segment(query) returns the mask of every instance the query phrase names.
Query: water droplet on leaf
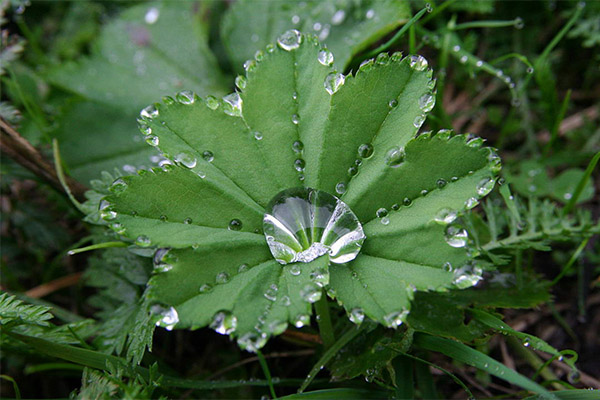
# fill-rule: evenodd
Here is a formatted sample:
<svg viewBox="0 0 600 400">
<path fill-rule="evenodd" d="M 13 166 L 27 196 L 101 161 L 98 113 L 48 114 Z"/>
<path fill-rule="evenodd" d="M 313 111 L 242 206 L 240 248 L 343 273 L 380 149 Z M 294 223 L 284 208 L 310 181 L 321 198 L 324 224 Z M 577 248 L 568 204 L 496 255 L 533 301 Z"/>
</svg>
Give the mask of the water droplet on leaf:
<svg viewBox="0 0 600 400">
<path fill-rule="evenodd" d="M 335 263 L 344 263 L 350 261 L 356 257 L 365 238 L 362 227 L 358 219 L 346 204 L 334 196 L 322 191 L 308 188 L 296 188 L 282 191 L 271 200 L 263 219 L 263 230 L 272 254 L 276 260 L 283 264 L 295 262 L 309 262 L 322 255 L 328 253 L 331 261 Z"/>
</svg>

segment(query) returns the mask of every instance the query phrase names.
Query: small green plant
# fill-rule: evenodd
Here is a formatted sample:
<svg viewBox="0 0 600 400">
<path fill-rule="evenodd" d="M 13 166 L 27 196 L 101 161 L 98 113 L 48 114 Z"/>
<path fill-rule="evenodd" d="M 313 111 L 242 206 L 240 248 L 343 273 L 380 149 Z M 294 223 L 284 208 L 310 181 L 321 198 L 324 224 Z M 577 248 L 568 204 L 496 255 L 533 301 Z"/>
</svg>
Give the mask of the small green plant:
<svg viewBox="0 0 600 400">
<path fill-rule="evenodd" d="M 595 5 L 517 2 L 350 0 L 268 2 L 240 0 L 234 2 L 36 3 L 0 1 L 0 23 L 3 27 L 0 118 L 3 151 L 18 163 L 2 157 L 2 291 L 0 295 L 1 391 L 21 397 L 130 398 L 275 398 L 459 398 L 598 399 L 594 376 L 592 329 L 598 322 L 593 291 L 598 287 L 597 199 L 593 172 L 600 159 L 595 86 L 598 70 L 588 63 L 597 40 Z M 48 181 L 60 195 L 35 181 Z"/>
</svg>

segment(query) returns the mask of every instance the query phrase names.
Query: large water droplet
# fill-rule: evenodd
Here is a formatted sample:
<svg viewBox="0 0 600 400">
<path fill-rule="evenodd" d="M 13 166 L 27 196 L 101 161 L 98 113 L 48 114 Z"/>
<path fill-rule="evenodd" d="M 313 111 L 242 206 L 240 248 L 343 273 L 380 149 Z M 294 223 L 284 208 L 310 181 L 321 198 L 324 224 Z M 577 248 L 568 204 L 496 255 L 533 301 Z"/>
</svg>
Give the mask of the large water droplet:
<svg viewBox="0 0 600 400">
<path fill-rule="evenodd" d="M 371 157 L 374 151 L 374 149 L 372 145 L 368 143 L 364 143 L 366 144 L 361 144 L 358 148 L 358 156 L 362 158 L 367 158 Z"/>
<path fill-rule="evenodd" d="M 238 93 L 237 92 L 229 94 L 223 97 L 224 105 L 224 112 L 229 115 L 234 116 L 241 117 L 242 113 L 242 100 Z"/>
<path fill-rule="evenodd" d="M 392 312 L 384 316 L 384 322 L 387 327 L 394 328 L 394 329 L 401 325 L 409 313 L 409 311 L 404 309 L 404 310 Z"/>
<path fill-rule="evenodd" d="M 405 157 L 404 148 L 395 147 L 391 149 L 390 149 L 386 155 L 386 161 L 387 165 L 393 168 L 397 168 L 398 167 L 403 163 Z"/>
<path fill-rule="evenodd" d="M 192 91 L 186 90 L 182 91 L 181 91 L 176 95 L 176 99 L 179 103 L 187 105 L 192 104 L 195 102 L 196 98 L 195 99 L 195 95 Z"/>
<path fill-rule="evenodd" d="M 365 316 L 364 311 L 360 308 L 355 308 L 350 311 L 349 316 L 350 321 L 356 324 L 361 324 L 364 320 Z"/>
<path fill-rule="evenodd" d="M 467 264 L 463 266 L 454 270 L 454 276 L 453 283 L 456 287 L 460 289 L 464 289 L 476 285 L 482 278 L 482 269 L 479 267 L 475 267 L 471 264 Z"/>
<path fill-rule="evenodd" d="M 432 111 L 435 105 L 435 97 L 431 94 L 426 94 L 419 98 L 419 108 L 424 112 L 428 112 Z"/>
<path fill-rule="evenodd" d="M 237 326 L 237 318 L 228 311 L 220 311 L 214 315 L 213 319 L 210 325 L 210 328 L 223 335 L 228 335 L 234 332 Z"/>
<path fill-rule="evenodd" d="M 150 311 L 156 320 L 155 324 L 168 330 L 172 330 L 179 321 L 178 312 L 172 307 L 166 307 L 156 304 L 151 307 Z"/>
<path fill-rule="evenodd" d="M 298 315 L 297 315 L 293 322 L 295 327 L 300 328 L 310 323 L 310 316 L 306 314 L 300 314 Z"/>
<path fill-rule="evenodd" d="M 494 186 L 495 182 L 492 178 L 484 178 L 478 183 L 477 188 L 477 194 L 480 196 L 484 196 L 490 193 Z"/>
<path fill-rule="evenodd" d="M 419 55 L 414 55 L 410 57 L 410 59 L 409 64 L 412 69 L 416 71 L 424 71 L 428 66 L 428 62 L 423 56 Z"/>
<path fill-rule="evenodd" d="M 277 40 L 278 45 L 284 50 L 289 51 L 295 49 L 299 47 L 302 41 L 302 34 L 297 30 L 293 29 L 287 31 L 280 36 Z"/>
<path fill-rule="evenodd" d="M 317 301 L 321 298 L 322 293 L 320 288 L 316 285 L 311 284 L 307 284 L 300 292 L 300 294 L 303 300 L 310 303 L 313 303 Z"/>
<path fill-rule="evenodd" d="M 318 59 L 319 63 L 325 66 L 330 66 L 332 65 L 334 61 L 334 57 L 332 53 L 332 52 L 327 49 L 322 49 L 318 54 Z"/>
<path fill-rule="evenodd" d="M 238 338 L 237 342 L 240 348 L 252 352 L 256 352 L 266 344 L 267 340 L 267 335 L 264 333 L 252 332 L 248 332 Z"/>
<path fill-rule="evenodd" d="M 332 95 L 338 91 L 340 87 L 344 84 L 345 80 L 345 76 L 340 73 L 331 73 L 325 77 L 324 86 L 328 94 Z"/>
<path fill-rule="evenodd" d="M 319 190 L 307 188 L 293 188 L 281 192 L 273 198 L 267 208 L 263 221 L 264 232 L 271 252 L 276 260 L 283 264 L 295 262 L 309 262 L 322 255 L 328 253 L 332 262 L 337 263 L 343 263 L 353 260 L 358 254 L 365 238 L 362 227 L 358 219 L 346 204 L 334 196 Z"/>
<path fill-rule="evenodd" d="M 141 247 L 149 247 L 151 244 L 151 239 L 144 235 L 141 235 L 137 237 L 135 241 L 135 244 Z"/>
<path fill-rule="evenodd" d="M 449 224 L 456 220 L 457 216 L 458 215 L 456 211 L 448 208 L 444 208 L 440 210 L 436 214 L 434 218 L 434 221 L 440 224 Z"/>
<path fill-rule="evenodd" d="M 466 246 L 468 237 L 467 231 L 463 228 L 455 226 L 447 226 L 445 233 L 445 240 L 450 246 L 458 248 Z"/>
<path fill-rule="evenodd" d="M 190 154 L 185 152 L 181 152 L 183 153 L 179 153 L 175 158 L 175 161 L 190 169 L 195 167 L 197 163 L 197 159 Z"/>
<path fill-rule="evenodd" d="M 141 110 L 140 115 L 140 116 L 144 118 L 151 119 L 156 117 L 160 114 L 158 110 L 154 104 L 152 104 L 148 106 Z"/>
</svg>

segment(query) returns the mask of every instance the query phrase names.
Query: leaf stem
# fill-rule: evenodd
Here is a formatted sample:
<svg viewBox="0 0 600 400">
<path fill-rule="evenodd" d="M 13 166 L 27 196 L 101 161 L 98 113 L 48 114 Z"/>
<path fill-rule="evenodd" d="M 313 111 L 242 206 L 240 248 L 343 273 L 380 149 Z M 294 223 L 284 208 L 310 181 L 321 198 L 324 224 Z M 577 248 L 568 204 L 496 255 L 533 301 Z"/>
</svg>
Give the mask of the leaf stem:
<svg viewBox="0 0 600 400">
<path fill-rule="evenodd" d="M 335 342 L 335 338 L 331 321 L 327 296 L 324 290 L 321 297 L 315 304 L 315 310 L 317 314 L 317 321 L 319 328 L 320 335 L 324 345 L 325 349 L 329 349 Z"/>
<path fill-rule="evenodd" d="M 92 245 L 76 249 L 73 249 L 68 251 L 68 255 L 73 255 L 84 252 L 94 250 L 106 248 L 122 247 L 126 247 L 130 244 L 123 242 L 119 242 L 116 241 L 112 242 L 105 242 Z"/>
<path fill-rule="evenodd" d="M 271 396 L 273 399 L 277 399 L 277 397 L 274 388 L 270 371 L 268 365 L 264 356 L 260 350 L 257 350 L 256 354 L 267 381 L 269 388 Z"/>
<path fill-rule="evenodd" d="M 298 390 L 298 393 L 302 393 L 310 384 L 314 379 L 319 371 L 334 357 L 337 352 L 341 350 L 344 346 L 357 336 L 367 324 L 363 324 L 357 328 L 353 326 L 340 337 L 331 347 L 327 349 L 311 370 Z"/>
</svg>

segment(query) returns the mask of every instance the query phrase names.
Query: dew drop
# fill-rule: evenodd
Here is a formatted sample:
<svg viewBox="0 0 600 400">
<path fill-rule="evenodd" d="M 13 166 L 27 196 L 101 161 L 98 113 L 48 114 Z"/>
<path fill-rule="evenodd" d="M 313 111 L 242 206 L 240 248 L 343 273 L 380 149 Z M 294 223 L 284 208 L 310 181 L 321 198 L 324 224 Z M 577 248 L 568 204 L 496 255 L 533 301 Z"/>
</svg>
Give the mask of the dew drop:
<svg viewBox="0 0 600 400">
<path fill-rule="evenodd" d="M 271 322 L 270 322 L 268 326 L 268 330 L 271 334 L 276 335 L 278 335 L 282 333 L 286 330 L 288 325 L 286 321 L 283 321 L 275 320 Z"/>
<path fill-rule="evenodd" d="M 403 201 L 403 205 L 407 207 L 411 205 L 412 204 L 412 200 L 409 198 L 404 198 Z"/>
<path fill-rule="evenodd" d="M 471 197 L 465 201 L 465 208 L 467 209 L 471 209 L 475 207 L 479 204 L 479 202 L 476 197 Z"/>
<path fill-rule="evenodd" d="M 241 264 L 238 268 L 238 273 L 242 273 L 248 270 L 249 268 L 248 264 Z"/>
<path fill-rule="evenodd" d="M 475 67 L 481 68 L 483 66 L 483 62 L 482 60 L 478 60 L 475 65 L 477 66 Z"/>
<path fill-rule="evenodd" d="M 347 205 L 337 198 L 325 192 L 308 188 L 295 188 L 282 191 L 271 200 L 263 219 L 263 230 L 271 252 L 275 259 L 282 264 L 297 262 L 309 262 L 324 254 L 329 253 L 330 261 L 336 263 L 344 263 L 352 260 L 357 256 L 365 238 L 362 227 L 357 218 Z"/>
<path fill-rule="evenodd" d="M 490 193 L 494 186 L 495 182 L 492 178 L 483 178 L 477 185 L 477 194 L 480 196 L 484 196 Z"/>
<path fill-rule="evenodd" d="M 452 264 L 450 262 L 446 262 L 442 267 L 443 270 L 447 272 L 451 272 L 453 269 Z"/>
<path fill-rule="evenodd" d="M 137 246 L 144 247 L 149 247 L 151 244 L 151 239 L 144 235 L 141 235 L 136 238 L 135 243 Z"/>
<path fill-rule="evenodd" d="M 296 170 L 296 171 L 300 172 L 304 171 L 306 163 L 305 163 L 304 159 L 300 158 L 299 158 L 294 161 L 294 167 Z"/>
<path fill-rule="evenodd" d="M 435 97 L 431 94 L 425 94 L 419 98 L 419 108 L 424 112 L 428 112 L 432 111 L 435 105 Z"/>
<path fill-rule="evenodd" d="M 245 89 L 247 84 L 247 80 L 245 76 L 241 75 L 238 75 L 235 79 L 235 85 L 241 90 Z"/>
<path fill-rule="evenodd" d="M 398 101 L 395 99 L 391 99 L 388 103 L 388 107 L 390 108 L 394 108 L 398 106 Z"/>
<path fill-rule="evenodd" d="M 385 157 L 386 163 L 387 165 L 393 168 L 397 168 L 398 167 L 403 163 L 405 157 L 404 148 L 394 147 L 387 151 L 386 158 Z"/>
<path fill-rule="evenodd" d="M 277 298 L 278 288 L 275 284 L 273 284 L 266 290 L 264 294 L 263 294 L 266 299 L 270 301 L 276 301 Z"/>
<path fill-rule="evenodd" d="M 155 147 L 159 145 L 159 139 L 158 137 L 153 135 L 148 135 L 145 140 L 147 144 L 148 144 Z"/>
<path fill-rule="evenodd" d="M 212 96 L 208 95 L 205 100 L 207 107 L 208 107 L 213 110 L 216 110 L 219 106 L 219 101 L 216 97 Z"/>
<path fill-rule="evenodd" d="M 366 144 L 361 144 L 358 148 L 358 156 L 362 158 L 370 158 L 373 154 L 374 149 L 372 145 L 368 143 L 364 143 Z"/>
<path fill-rule="evenodd" d="M 152 119 L 158 116 L 159 114 L 158 108 L 153 104 L 150 105 L 141 110 L 140 114 L 141 118 Z"/>
<path fill-rule="evenodd" d="M 210 151 L 206 150 L 208 151 L 204 151 L 202 155 L 203 159 L 208 162 L 212 162 L 214 159 L 214 154 Z"/>
<path fill-rule="evenodd" d="M 168 330 L 172 330 L 179 321 L 178 312 L 172 307 L 166 307 L 156 304 L 150 308 L 150 312 L 156 320 L 155 324 Z"/>
<path fill-rule="evenodd" d="M 241 117 L 242 113 L 242 100 L 238 93 L 235 92 L 230 94 L 223 97 L 224 105 L 224 112 L 231 116 Z"/>
<path fill-rule="evenodd" d="M 183 90 L 176 94 L 176 100 L 180 103 L 185 105 L 189 105 L 194 103 L 196 99 L 195 94 L 191 91 L 187 90 Z"/>
<path fill-rule="evenodd" d="M 321 290 L 317 285 L 309 284 L 308 283 L 300 292 L 300 294 L 303 300 L 310 303 L 314 303 L 320 299 L 322 294 Z"/>
<path fill-rule="evenodd" d="M 341 195 L 345 193 L 346 191 L 346 184 L 343 182 L 339 182 L 336 186 L 335 188 L 336 192 L 337 193 Z"/>
<path fill-rule="evenodd" d="M 376 215 L 378 218 L 382 218 L 387 216 L 388 214 L 388 210 L 384 208 L 380 208 L 376 211 Z"/>
<path fill-rule="evenodd" d="M 287 31 L 280 36 L 277 40 L 277 45 L 284 50 L 289 51 L 296 49 L 299 47 L 302 41 L 302 34 L 297 30 L 293 29 Z"/>
<path fill-rule="evenodd" d="M 381 53 L 379 54 L 378 54 L 375 60 L 376 64 L 382 65 L 386 65 L 389 64 L 390 60 L 390 58 L 388 54 L 386 53 Z"/>
<path fill-rule="evenodd" d="M 304 147 L 303 143 L 300 141 L 296 141 L 292 144 L 292 148 L 295 153 L 300 153 L 303 151 Z"/>
<path fill-rule="evenodd" d="M 296 276 L 300 275 L 301 273 L 301 269 L 299 265 L 297 264 L 292 264 L 290 267 L 289 271 L 291 275 Z"/>
<path fill-rule="evenodd" d="M 406 317 L 408 316 L 409 312 L 408 310 L 400 310 L 402 311 L 398 311 L 392 312 L 384 316 L 384 322 L 386 326 L 390 328 L 394 328 L 394 329 L 401 325 Z"/>
<path fill-rule="evenodd" d="M 400 205 L 398 203 L 394 203 L 391 207 L 392 210 L 394 211 L 398 211 L 400 209 Z"/>
<path fill-rule="evenodd" d="M 460 57 L 460 60 L 459 58 L 460 63 L 464 64 L 468 61 L 468 57 L 465 55 L 464 55 Z"/>
<path fill-rule="evenodd" d="M 330 66 L 332 65 L 334 61 L 334 57 L 332 52 L 327 49 L 322 49 L 318 54 L 318 59 L 319 63 L 325 66 Z"/>
<path fill-rule="evenodd" d="M 412 55 L 410 58 L 409 64 L 412 69 L 416 71 L 423 71 L 428 67 L 428 63 L 426 59 L 423 56 L 419 55 Z"/>
<path fill-rule="evenodd" d="M 440 224 L 446 225 L 451 223 L 456 219 L 458 215 L 456 211 L 449 208 L 441 208 L 436 214 L 434 218 L 434 221 Z"/>
<path fill-rule="evenodd" d="M 310 316 L 306 314 L 298 314 L 294 320 L 294 326 L 298 328 L 300 328 L 310 323 Z"/>
<path fill-rule="evenodd" d="M 267 340 L 267 335 L 264 333 L 252 332 L 248 332 L 238 338 L 237 341 L 238 344 L 241 349 L 251 352 L 256 352 L 266 344 Z"/>
<path fill-rule="evenodd" d="M 255 133 L 254 131 L 254 138 L 257 140 L 262 140 L 263 138 L 263 136 L 261 132 L 256 131 Z"/>
<path fill-rule="evenodd" d="M 114 193 L 120 193 L 126 190 L 128 186 L 127 182 L 123 179 L 122 178 L 118 178 L 112 183 L 109 190 Z"/>
<path fill-rule="evenodd" d="M 212 289 L 212 285 L 208 284 L 204 284 L 200 286 L 199 291 L 200 293 L 204 294 L 210 292 Z"/>
<path fill-rule="evenodd" d="M 217 284 L 224 284 L 228 282 L 229 282 L 230 278 L 228 274 L 225 272 L 219 272 L 221 273 L 217 274 L 215 280 Z"/>
<path fill-rule="evenodd" d="M 328 270 L 324 268 L 319 268 L 314 271 L 310 273 L 310 279 L 318 286 L 322 288 L 323 287 L 329 284 L 329 280 L 330 276 Z"/>
<path fill-rule="evenodd" d="M 238 231 L 242 229 L 242 224 L 241 220 L 237 219 L 233 219 L 229 222 L 228 227 L 228 229 L 234 231 Z"/>
<path fill-rule="evenodd" d="M 447 185 L 447 181 L 445 179 L 441 178 L 436 181 L 436 186 L 441 189 L 445 187 Z"/>
<path fill-rule="evenodd" d="M 327 75 L 324 81 L 324 86 L 327 92 L 332 95 L 338 91 L 340 87 L 344 84 L 345 80 L 345 76 L 343 74 L 334 72 Z"/>
<path fill-rule="evenodd" d="M 416 116 L 413 122 L 413 126 L 417 129 L 419 129 L 423 124 L 425 120 L 425 116 L 423 115 L 420 115 Z"/>
<path fill-rule="evenodd" d="M 298 114 L 293 114 L 291 118 L 291 120 L 294 125 L 298 125 L 300 121 L 300 118 Z"/>
<path fill-rule="evenodd" d="M 365 15 L 366 18 L 368 19 L 372 19 L 375 15 L 375 11 L 372 9 L 368 9 Z"/>
<path fill-rule="evenodd" d="M 197 165 L 197 161 L 195 157 L 194 158 L 191 154 L 184 152 L 182 152 L 177 155 L 174 160 L 178 163 L 179 163 L 188 168 L 193 168 Z"/>
<path fill-rule="evenodd" d="M 186 218 L 185 218 L 183 222 L 188 225 L 192 223 L 192 218 L 188 218 L 190 217 Z"/>
<path fill-rule="evenodd" d="M 234 332 L 237 327 L 237 319 L 231 312 L 227 311 L 220 311 L 215 314 L 211 323 L 210 328 L 214 330 L 218 333 L 224 335 L 228 335 Z"/>
<path fill-rule="evenodd" d="M 352 177 L 358 174 L 358 168 L 354 166 L 351 166 L 348 170 L 348 174 L 351 178 Z"/>
<path fill-rule="evenodd" d="M 349 320 L 355 324 L 360 325 L 364 320 L 365 316 L 364 311 L 360 308 L 353 308 L 349 314 Z"/>
<path fill-rule="evenodd" d="M 448 244 L 453 247 L 458 248 L 465 247 L 467 243 L 468 236 L 467 231 L 463 228 L 451 225 L 446 228 L 445 233 L 445 239 Z"/>
<path fill-rule="evenodd" d="M 380 219 L 381 224 L 386 225 L 387 225 L 391 222 L 390 221 L 388 217 L 384 217 Z"/>
</svg>

